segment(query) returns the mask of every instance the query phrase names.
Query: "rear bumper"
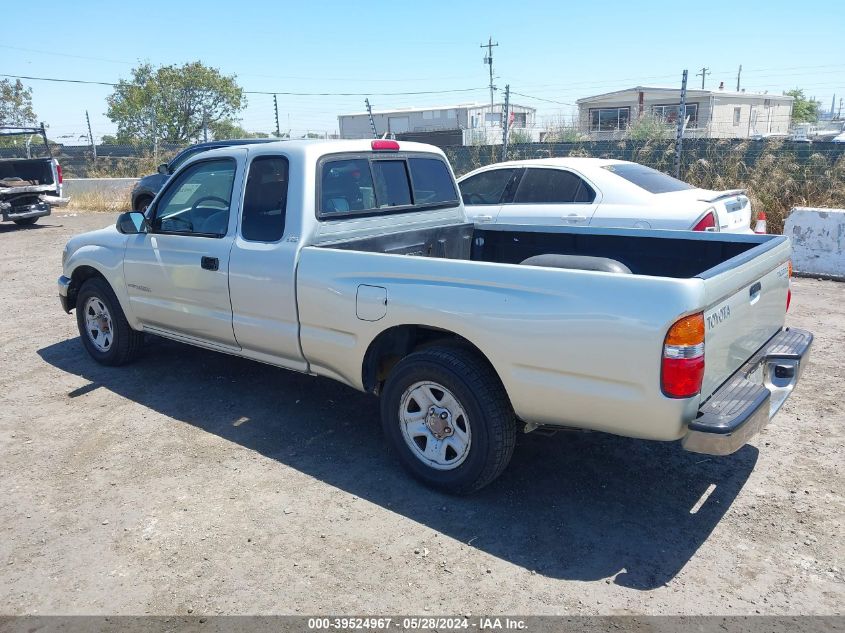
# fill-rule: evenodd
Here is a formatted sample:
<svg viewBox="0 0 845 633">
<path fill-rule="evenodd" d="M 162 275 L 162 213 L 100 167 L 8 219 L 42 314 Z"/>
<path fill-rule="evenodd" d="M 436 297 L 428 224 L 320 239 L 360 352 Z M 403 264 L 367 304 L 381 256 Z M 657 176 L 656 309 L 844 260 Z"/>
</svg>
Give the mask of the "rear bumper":
<svg viewBox="0 0 845 633">
<path fill-rule="evenodd" d="M 4 221 L 10 221 L 49 216 L 51 212 L 51 207 L 48 203 L 42 202 L 30 205 L 7 207 L 2 210 L 2 217 Z"/>
<path fill-rule="evenodd" d="M 811 333 L 796 329 L 784 329 L 771 339 L 701 406 L 695 420 L 689 424 L 687 433 L 682 442 L 685 449 L 694 452 L 715 455 L 726 455 L 735 452 L 764 427 L 777 412 L 795 387 L 808 360 L 813 337 Z"/>
</svg>

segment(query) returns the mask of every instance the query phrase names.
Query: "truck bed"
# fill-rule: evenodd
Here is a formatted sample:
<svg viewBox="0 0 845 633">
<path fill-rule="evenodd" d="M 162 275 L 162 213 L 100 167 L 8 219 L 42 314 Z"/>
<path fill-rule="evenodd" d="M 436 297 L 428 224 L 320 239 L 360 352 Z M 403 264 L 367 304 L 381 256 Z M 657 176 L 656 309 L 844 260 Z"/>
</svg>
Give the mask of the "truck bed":
<svg viewBox="0 0 845 633">
<path fill-rule="evenodd" d="M 676 278 L 690 278 L 699 276 L 757 247 L 771 242 L 771 236 L 710 233 L 695 233 L 684 231 L 655 231 L 593 228 L 585 227 L 556 227 L 501 225 L 479 228 L 471 223 L 451 226 L 398 232 L 379 236 L 324 244 L 324 246 L 346 250 L 511 264 L 519 264 L 532 257 L 549 254 L 597 257 L 612 259 L 629 268 L 632 274 Z"/>
<path fill-rule="evenodd" d="M 788 281 L 786 271 L 790 241 L 782 236 L 562 227 L 495 226 L 480 228 L 465 223 L 340 240 L 320 240 L 302 249 L 297 278 L 302 350 L 313 371 L 361 388 L 360 360 L 366 352 L 366 342 L 393 326 L 410 323 L 456 333 L 486 353 L 506 387 L 518 416 L 538 424 L 570 425 L 653 439 L 677 439 L 686 432 L 680 421 L 693 419 L 700 405 L 783 326 Z M 698 397 L 674 401 L 660 394 L 660 365 L 665 333 L 679 317 L 703 311 L 707 323 L 704 384 Z M 581 255 L 612 258 L 630 268 L 631 275 L 519 264 L 527 258 L 546 254 Z M 614 359 L 640 359 L 635 364 Z M 338 358 L 355 358 L 349 365 Z"/>
</svg>

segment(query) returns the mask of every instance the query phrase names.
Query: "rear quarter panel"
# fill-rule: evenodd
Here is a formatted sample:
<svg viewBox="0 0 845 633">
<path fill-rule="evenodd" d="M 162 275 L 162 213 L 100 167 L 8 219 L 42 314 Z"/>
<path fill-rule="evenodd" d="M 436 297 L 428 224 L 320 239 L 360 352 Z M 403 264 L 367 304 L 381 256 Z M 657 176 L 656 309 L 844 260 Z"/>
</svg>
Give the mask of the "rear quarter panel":
<svg viewBox="0 0 845 633">
<path fill-rule="evenodd" d="M 394 326 L 412 324 L 444 329 L 466 338 L 484 353 L 500 376 L 518 416 L 527 422 L 588 428 L 635 437 L 675 440 L 684 433 L 684 421 L 694 416 L 699 399 L 671 400 L 660 392 L 660 362 L 664 334 L 678 316 L 701 309 L 703 293 L 702 281 L 550 269 L 490 263 L 390 255 L 312 247 L 301 250 L 297 286 L 302 350 L 313 371 L 362 389 L 362 363 L 368 347 L 378 334 Z M 386 315 L 378 321 L 363 321 L 356 315 L 356 294 L 360 284 L 387 289 Z"/>
</svg>

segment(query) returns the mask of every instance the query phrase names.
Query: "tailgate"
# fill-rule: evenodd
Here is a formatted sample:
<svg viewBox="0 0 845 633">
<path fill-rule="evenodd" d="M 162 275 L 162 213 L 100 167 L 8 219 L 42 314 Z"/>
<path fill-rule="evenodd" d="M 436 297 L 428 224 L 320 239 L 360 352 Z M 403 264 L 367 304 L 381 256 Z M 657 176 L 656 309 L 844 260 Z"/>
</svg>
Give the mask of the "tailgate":
<svg viewBox="0 0 845 633">
<path fill-rule="evenodd" d="M 788 238 L 779 236 L 702 274 L 705 288 L 705 372 L 701 393 L 703 401 L 735 372 L 783 326 L 785 321 L 787 295 L 789 287 L 788 262 L 791 255 L 791 247 Z"/>
</svg>

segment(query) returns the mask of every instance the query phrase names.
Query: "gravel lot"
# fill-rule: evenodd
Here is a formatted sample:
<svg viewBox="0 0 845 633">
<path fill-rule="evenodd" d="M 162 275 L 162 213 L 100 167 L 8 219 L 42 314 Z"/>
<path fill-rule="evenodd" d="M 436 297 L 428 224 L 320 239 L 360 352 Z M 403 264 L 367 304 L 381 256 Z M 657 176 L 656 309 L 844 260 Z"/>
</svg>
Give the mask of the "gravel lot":
<svg viewBox="0 0 845 633">
<path fill-rule="evenodd" d="M 679 446 L 580 433 L 521 437 L 511 466 L 499 481 L 471 498 L 453 498 L 429 491 L 408 478 L 389 454 L 379 430 L 377 400 L 334 383 L 154 338 L 140 362 L 117 370 L 98 366 L 82 351 L 73 317 L 61 313 L 56 294 L 61 248 L 70 235 L 112 223 L 112 215 L 84 214 L 47 217 L 30 230 L 0 224 L 0 302 L 4 319 L 0 343 L 0 614 L 428 613 L 433 614 L 838 614 L 845 603 L 844 470 L 845 284 L 797 279 L 788 323 L 816 333 L 812 362 L 794 396 L 761 436 L 730 458 L 712 458 L 684 453 Z"/>
</svg>

